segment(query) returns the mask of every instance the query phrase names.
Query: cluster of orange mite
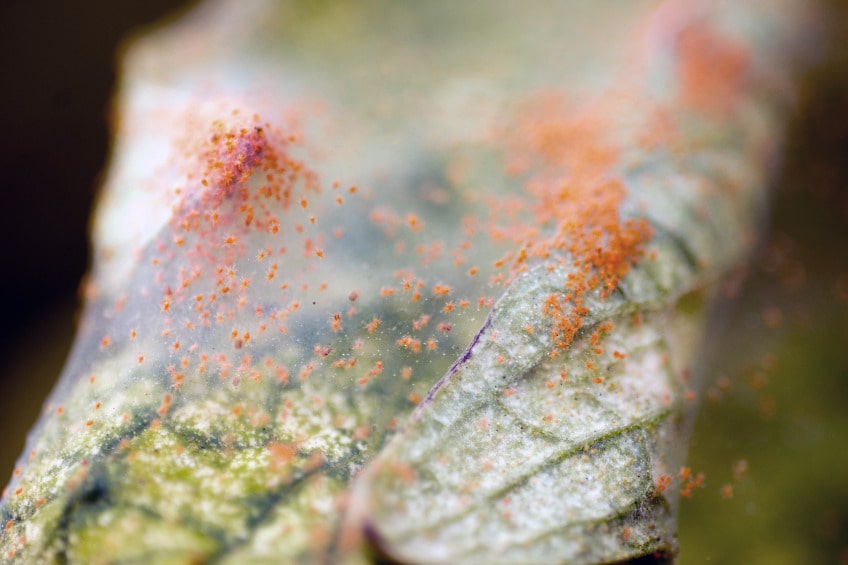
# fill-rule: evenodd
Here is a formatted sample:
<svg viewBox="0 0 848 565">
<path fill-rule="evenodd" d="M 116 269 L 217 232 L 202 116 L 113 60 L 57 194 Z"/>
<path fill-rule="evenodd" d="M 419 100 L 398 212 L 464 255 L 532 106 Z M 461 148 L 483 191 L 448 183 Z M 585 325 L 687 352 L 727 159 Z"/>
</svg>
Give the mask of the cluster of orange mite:
<svg viewBox="0 0 848 565">
<path fill-rule="evenodd" d="M 512 226 L 508 233 L 519 251 L 509 257 L 512 276 L 525 271 L 531 261 L 545 260 L 551 268 L 559 264 L 566 267 L 568 273 L 562 292 L 549 295 L 542 306 L 543 313 L 554 320 L 553 340 L 558 349 L 567 348 L 580 330 L 588 310 L 584 304 L 586 293 L 598 291 L 602 297 L 608 296 L 644 253 L 644 246 L 653 233 L 646 220 L 621 219 L 620 207 L 628 192 L 614 171 L 619 159 L 616 147 L 603 138 L 605 116 L 597 109 L 588 109 L 581 113 L 568 110 L 562 98 L 553 94 L 540 97 L 520 122 L 512 139 L 509 167 L 512 173 L 530 176 L 525 183 L 529 204 L 524 205 L 532 221 Z"/>
</svg>

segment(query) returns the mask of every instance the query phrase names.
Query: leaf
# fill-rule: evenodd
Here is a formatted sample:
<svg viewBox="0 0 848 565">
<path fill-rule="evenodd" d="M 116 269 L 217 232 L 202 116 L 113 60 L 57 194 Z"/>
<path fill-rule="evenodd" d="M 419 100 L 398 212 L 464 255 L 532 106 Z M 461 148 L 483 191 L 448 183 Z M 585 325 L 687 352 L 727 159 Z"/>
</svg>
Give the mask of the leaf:
<svg viewBox="0 0 848 565">
<path fill-rule="evenodd" d="M 688 425 L 684 398 L 698 385 L 692 382 L 707 324 L 706 315 L 718 278 L 744 253 L 765 198 L 766 167 L 756 157 L 773 115 L 761 114 L 747 123 L 718 120 L 724 111 L 692 94 L 699 102 L 684 102 L 681 110 L 689 151 L 672 156 L 664 150 L 643 152 L 621 172 L 630 194 L 621 213 L 647 220 L 654 235 L 641 262 L 623 278 L 611 295 L 596 290 L 586 298 L 575 338 L 563 352 L 550 336 L 555 327 L 541 306 L 575 276 L 569 266 L 582 266 L 582 260 L 554 257 L 547 266 L 528 271 L 508 289 L 469 348 L 431 392 L 401 434 L 397 434 L 357 480 L 349 532 L 360 532 L 384 555 L 402 562 L 481 562 L 492 563 L 555 562 L 582 563 L 616 562 L 646 556 L 666 561 L 676 556 L 675 519 L 679 490 L 688 489 L 676 474 L 683 460 Z M 753 107 L 765 108 L 756 91 L 744 94 Z M 598 349 L 597 331 L 612 327 Z M 735 47 L 709 47 L 730 54 Z"/>
<path fill-rule="evenodd" d="M 685 448 L 684 375 L 693 368 L 715 283 L 754 243 L 784 103 L 786 38 L 804 27 L 794 11 L 727 10 L 669 9 L 638 43 L 647 55 L 619 75 L 611 62 L 587 69 L 580 48 L 605 61 L 625 58 L 626 41 L 610 41 L 645 5 L 542 2 L 529 7 L 506 2 L 485 11 L 454 3 L 364 3 L 357 11 L 341 3 L 250 5 L 223 2 L 202 7 L 185 23 L 138 43 L 128 55 L 114 160 L 94 225 L 94 264 L 76 346 L 1 503 L 4 556 L 30 561 L 359 561 L 369 558 L 362 534 L 388 555 L 415 561 L 608 561 L 659 552 L 673 555 L 676 487 L 668 484 Z M 503 37 L 537 37 L 516 43 L 514 53 L 491 56 Z M 561 90 L 579 85 L 593 94 L 570 100 Z M 599 78 L 616 79 L 617 88 L 598 89 Z M 392 30 L 404 30 L 403 50 Z"/>
<path fill-rule="evenodd" d="M 656 480 L 680 454 L 681 417 L 682 385 L 669 358 L 669 338 L 657 328 L 673 327 L 697 342 L 700 311 L 651 314 L 635 325 L 631 316 L 641 305 L 619 297 L 607 300 L 599 312 L 616 327 L 604 340 L 606 353 L 595 355 L 587 335 L 573 343 L 567 352 L 551 360 L 547 327 L 530 335 L 522 329 L 527 318 L 538 317 L 538 304 L 561 285 L 562 272 L 533 271 L 519 280 L 496 305 L 489 322 L 463 361 L 444 379 L 431 401 L 422 406 L 407 429 L 392 441 L 373 466 L 362 496 L 367 525 L 382 547 L 393 555 L 407 561 L 444 562 L 469 559 L 491 562 L 542 561 L 551 556 L 570 562 L 601 562 L 660 551 L 674 553 L 672 505 L 657 492 Z M 594 317 L 585 326 L 590 333 L 602 320 Z M 628 351 L 625 360 L 616 359 L 612 351 Z"/>
</svg>

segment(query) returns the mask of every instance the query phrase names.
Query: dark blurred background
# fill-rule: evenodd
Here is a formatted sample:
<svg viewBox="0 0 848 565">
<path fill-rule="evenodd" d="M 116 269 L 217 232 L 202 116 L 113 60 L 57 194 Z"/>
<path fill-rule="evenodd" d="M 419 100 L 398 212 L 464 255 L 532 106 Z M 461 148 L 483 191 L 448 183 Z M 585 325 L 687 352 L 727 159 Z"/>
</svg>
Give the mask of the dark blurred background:
<svg viewBox="0 0 848 565">
<path fill-rule="evenodd" d="M 0 225 L 0 294 L 4 302 L 0 317 L 0 481 L 5 485 L 16 457 L 22 452 L 25 436 L 61 368 L 73 335 L 78 285 L 88 265 L 87 225 L 96 189 L 108 155 L 110 101 L 118 70 L 119 46 L 126 37 L 158 21 L 175 17 L 189 2 L 176 0 L 1 0 L 0 5 L 0 161 L 0 189 L 3 217 Z"/>
</svg>

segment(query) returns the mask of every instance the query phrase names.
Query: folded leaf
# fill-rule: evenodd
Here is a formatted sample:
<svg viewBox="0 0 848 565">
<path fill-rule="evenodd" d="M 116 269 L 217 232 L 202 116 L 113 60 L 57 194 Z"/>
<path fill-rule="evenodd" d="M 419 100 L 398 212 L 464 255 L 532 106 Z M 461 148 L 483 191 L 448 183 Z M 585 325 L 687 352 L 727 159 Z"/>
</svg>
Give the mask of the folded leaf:
<svg viewBox="0 0 848 565">
<path fill-rule="evenodd" d="M 674 552 L 675 474 L 685 448 L 685 400 L 716 282 L 752 246 L 767 198 L 766 181 L 778 148 L 798 38 L 812 28 L 799 1 L 708 6 L 686 2 L 540 1 L 469 4 L 444 1 L 407 4 L 375 2 L 208 2 L 177 24 L 136 43 L 127 53 L 114 155 L 93 227 L 95 257 L 76 345 L 0 503 L 1 556 L 47 562 L 362 561 L 373 549 L 406 561 L 603 561 Z"/>
</svg>

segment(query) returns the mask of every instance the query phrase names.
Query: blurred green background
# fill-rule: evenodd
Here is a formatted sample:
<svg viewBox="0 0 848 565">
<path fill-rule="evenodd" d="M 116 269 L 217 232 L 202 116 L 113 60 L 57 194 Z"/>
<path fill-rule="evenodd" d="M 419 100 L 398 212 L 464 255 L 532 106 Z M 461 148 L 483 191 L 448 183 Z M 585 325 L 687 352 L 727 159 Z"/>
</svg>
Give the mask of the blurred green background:
<svg viewBox="0 0 848 565">
<path fill-rule="evenodd" d="M 724 322 L 713 329 L 702 404 L 693 433 L 688 466 L 706 475 L 706 486 L 680 505 L 681 563 L 848 563 L 848 108 L 848 45 L 843 6 L 835 3 L 836 50 L 805 79 L 779 179 L 767 235 L 736 296 L 721 307 Z M 108 149 L 108 104 L 114 84 L 119 42 L 126 34 L 178 10 L 184 3 L 173 0 L 64 2 L 56 0 L 0 1 L 0 67 L 4 84 L 0 92 L 0 150 L 5 218 L 0 225 L 0 293 L 7 298 L 0 324 L 0 475 L 5 483 L 43 400 L 58 374 L 71 341 L 77 304 L 76 289 L 87 265 L 87 220 Z"/>
<path fill-rule="evenodd" d="M 707 385 L 692 439 L 688 466 L 706 473 L 706 488 L 680 504 L 681 563 L 759 563 L 763 564 L 848 563 L 848 47 L 843 5 L 834 4 L 835 50 L 804 79 L 778 179 L 766 240 L 750 265 L 748 277 L 738 297 L 724 306 L 725 323 L 714 330 L 711 359 L 707 369 Z M 722 497 L 722 486 L 732 485 L 733 498 Z"/>
</svg>

